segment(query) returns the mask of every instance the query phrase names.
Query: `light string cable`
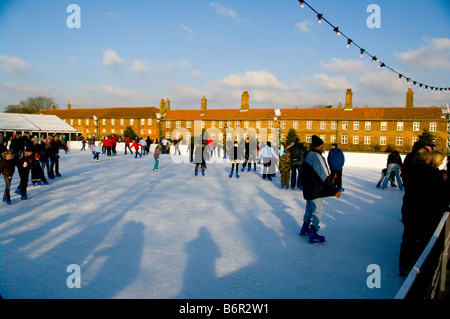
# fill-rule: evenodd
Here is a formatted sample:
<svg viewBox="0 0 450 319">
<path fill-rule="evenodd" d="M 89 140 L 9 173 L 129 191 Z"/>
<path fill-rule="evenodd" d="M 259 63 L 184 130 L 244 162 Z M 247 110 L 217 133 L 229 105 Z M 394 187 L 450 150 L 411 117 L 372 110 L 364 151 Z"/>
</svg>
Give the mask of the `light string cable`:
<svg viewBox="0 0 450 319">
<path fill-rule="evenodd" d="M 408 84 L 413 83 L 413 87 L 419 86 L 421 90 L 423 86 L 426 92 L 430 88 L 432 92 L 440 93 L 444 90 L 447 94 L 450 90 L 450 88 L 445 88 L 428 85 L 424 84 L 405 76 L 401 73 L 390 67 L 384 63 L 378 58 L 374 55 L 370 54 L 367 50 L 363 48 L 342 32 L 338 27 L 334 25 L 324 17 L 322 13 L 320 13 L 316 10 L 304 0 L 298 0 L 302 8 L 306 6 L 309 7 L 317 16 L 319 24 L 323 21 L 333 28 L 333 30 L 337 35 L 341 35 L 347 39 L 347 47 L 350 47 L 350 45 L 353 45 L 360 49 L 361 59 L 364 55 L 368 55 L 371 59 L 379 64 L 378 68 L 386 68 L 393 72 L 397 74 L 400 82 L 404 77 Z"/>
</svg>

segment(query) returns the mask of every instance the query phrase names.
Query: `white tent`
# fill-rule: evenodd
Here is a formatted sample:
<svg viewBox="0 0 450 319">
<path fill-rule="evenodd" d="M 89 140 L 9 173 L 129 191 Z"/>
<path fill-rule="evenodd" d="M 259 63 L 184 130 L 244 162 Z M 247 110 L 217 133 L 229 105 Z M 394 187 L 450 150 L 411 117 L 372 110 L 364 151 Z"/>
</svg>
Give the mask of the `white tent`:
<svg viewBox="0 0 450 319">
<path fill-rule="evenodd" d="M 24 132 L 39 133 L 39 135 L 42 133 L 76 133 L 78 129 L 76 129 L 55 115 L 28 114 L 10 113 L 0 113 L 0 131 L 6 132 L 7 131 Z"/>
</svg>

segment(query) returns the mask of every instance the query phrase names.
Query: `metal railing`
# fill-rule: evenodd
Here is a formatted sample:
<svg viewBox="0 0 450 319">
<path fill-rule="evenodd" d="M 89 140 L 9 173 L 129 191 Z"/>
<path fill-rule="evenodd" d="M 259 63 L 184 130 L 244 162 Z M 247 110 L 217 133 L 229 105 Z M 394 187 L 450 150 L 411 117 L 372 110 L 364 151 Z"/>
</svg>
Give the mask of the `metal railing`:
<svg viewBox="0 0 450 319">
<path fill-rule="evenodd" d="M 450 212 L 445 212 L 432 237 L 395 297 L 395 299 L 420 298 L 427 299 L 435 299 L 437 289 L 441 292 L 445 291 L 445 286 L 447 274 L 447 267 L 450 238 Z"/>
</svg>

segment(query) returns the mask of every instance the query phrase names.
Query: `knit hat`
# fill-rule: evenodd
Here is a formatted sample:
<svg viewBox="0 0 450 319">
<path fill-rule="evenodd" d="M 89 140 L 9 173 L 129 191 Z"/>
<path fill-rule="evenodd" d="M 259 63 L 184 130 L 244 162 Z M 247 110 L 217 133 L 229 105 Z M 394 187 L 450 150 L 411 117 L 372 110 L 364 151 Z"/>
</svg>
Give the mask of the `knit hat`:
<svg viewBox="0 0 450 319">
<path fill-rule="evenodd" d="M 313 135 L 312 138 L 311 147 L 313 147 L 314 148 L 319 146 L 323 144 L 325 142 L 317 136 L 315 135 Z"/>
<path fill-rule="evenodd" d="M 31 139 L 32 142 L 39 143 L 39 139 L 35 136 Z"/>
</svg>

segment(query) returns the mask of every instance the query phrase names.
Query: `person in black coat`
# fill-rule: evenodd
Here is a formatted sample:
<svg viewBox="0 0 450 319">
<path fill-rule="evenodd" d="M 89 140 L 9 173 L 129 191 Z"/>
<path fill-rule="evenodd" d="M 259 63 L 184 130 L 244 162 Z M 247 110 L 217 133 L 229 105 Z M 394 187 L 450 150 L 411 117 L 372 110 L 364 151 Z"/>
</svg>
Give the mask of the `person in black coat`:
<svg viewBox="0 0 450 319">
<path fill-rule="evenodd" d="M 287 150 L 289 149 L 291 157 L 291 188 L 294 189 L 296 188 L 303 191 L 303 173 L 302 171 L 304 158 L 306 157 L 308 152 L 297 137 L 286 149 Z"/>
<path fill-rule="evenodd" d="M 443 212 L 447 209 L 446 205 L 448 196 L 445 192 L 444 182 L 438 168 L 430 166 L 430 151 L 426 148 L 422 148 L 416 152 L 414 163 L 410 167 L 407 175 L 405 193 L 401 210 L 404 229 L 400 250 L 399 261 L 400 275 L 403 276 L 408 274 L 431 238 L 433 233 L 442 217 Z"/>
<path fill-rule="evenodd" d="M 61 175 L 59 171 L 59 149 L 62 148 L 67 152 L 69 152 L 69 150 L 66 145 L 60 141 L 58 136 L 56 134 L 53 139 L 51 141 L 49 145 L 50 170 L 50 173 L 49 178 L 52 179 L 56 176 L 60 177 Z"/>
</svg>

